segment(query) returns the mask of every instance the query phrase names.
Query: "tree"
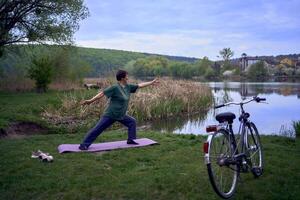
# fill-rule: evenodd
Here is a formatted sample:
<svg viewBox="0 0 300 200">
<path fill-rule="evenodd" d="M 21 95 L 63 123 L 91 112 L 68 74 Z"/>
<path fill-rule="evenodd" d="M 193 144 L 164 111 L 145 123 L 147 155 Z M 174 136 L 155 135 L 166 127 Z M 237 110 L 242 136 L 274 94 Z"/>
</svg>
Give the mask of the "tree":
<svg viewBox="0 0 300 200">
<path fill-rule="evenodd" d="M 210 79 L 211 79 L 217 76 L 219 74 L 215 73 L 217 72 L 215 71 L 209 66 L 206 70 L 205 75 L 204 73 L 205 78 Z"/>
<path fill-rule="evenodd" d="M 1 57 L 5 45 L 16 43 L 23 43 L 38 42 L 40 43 L 49 42 L 61 44 L 71 43 L 74 32 L 78 30 L 79 26 L 79 21 L 84 19 L 89 15 L 88 8 L 83 5 L 83 0 L 10 0 L 0 0 L 0 55 Z"/>
<path fill-rule="evenodd" d="M 251 65 L 247 73 L 247 76 L 251 79 L 257 80 L 261 80 L 265 79 L 268 75 L 268 72 L 265 66 L 263 61 L 261 61 L 256 63 L 252 65 Z"/>
<path fill-rule="evenodd" d="M 204 56 L 206 57 L 203 57 L 203 59 L 199 60 L 195 63 L 196 71 L 197 75 L 199 75 L 200 76 L 205 74 L 207 67 L 208 69 L 211 65 L 211 61 L 207 58 L 209 57 Z"/>
<path fill-rule="evenodd" d="M 222 56 L 222 57 L 225 62 L 229 60 L 234 54 L 234 52 L 229 48 L 225 48 L 223 49 L 218 53 Z"/>
<path fill-rule="evenodd" d="M 168 59 L 162 57 L 154 56 L 153 57 L 141 58 L 137 59 L 136 62 L 133 63 L 131 68 L 133 75 L 137 77 L 140 76 L 163 76 L 167 74 Z"/>
<path fill-rule="evenodd" d="M 242 58 L 246 58 L 247 56 L 247 54 L 246 53 L 242 53 L 241 56 Z"/>
<path fill-rule="evenodd" d="M 53 74 L 52 66 L 53 64 L 51 60 L 47 56 L 43 56 L 38 58 L 36 57 L 33 59 L 32 64 L 28 70 L 28 76 L 35 81 L 37 92 L 46 92 L 48 88 L 48 85 L 51 83 Z"/>
</svg>

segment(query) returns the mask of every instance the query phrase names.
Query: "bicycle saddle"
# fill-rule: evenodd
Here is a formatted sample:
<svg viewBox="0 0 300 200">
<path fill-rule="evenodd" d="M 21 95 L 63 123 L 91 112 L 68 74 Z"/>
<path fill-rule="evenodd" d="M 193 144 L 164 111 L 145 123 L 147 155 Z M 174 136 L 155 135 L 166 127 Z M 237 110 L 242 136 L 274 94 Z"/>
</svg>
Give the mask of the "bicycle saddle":
<svg viewBox="0 0 300 200">
<path fill-rule="evenodd" d="M 235 114 L 230 112 L 224 112 L 226 113 L 221 113 L 217 115 L 216 116 L 216 120 L 220 123 L 227 121 L 229 124 L 232 124 L 234 119 L 236 118 Z"/>
</svg>

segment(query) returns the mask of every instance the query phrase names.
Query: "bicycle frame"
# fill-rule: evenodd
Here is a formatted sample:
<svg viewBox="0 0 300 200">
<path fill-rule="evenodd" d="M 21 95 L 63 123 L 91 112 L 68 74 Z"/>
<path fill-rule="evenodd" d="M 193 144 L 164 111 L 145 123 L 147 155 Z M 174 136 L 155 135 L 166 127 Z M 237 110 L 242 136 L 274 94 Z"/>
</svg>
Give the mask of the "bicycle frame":
<svg viewBox="0 0 300 200">
<path fill-rule="evenodd" d="M 247 143 L 247 135 L 245 131 L 245 126 L 248 126 L 245 124 L 250 122 L 248 121 L 246 122 L 242 122 L 240 123 L 240 127 L 238 132 L 237 135 L 241 135 L 240 140 L 237 141 L 232 128 L 232 124 L 229 124 L 226 122 L 219 124 L 217 130 L 224 129 L 227 133 L 228 131 L 230 142 L 233 146 L 234 151 L 233 151 L 232 155 L 235 161 L 239 157 L 244 157 L 245 155 L 245 146 Z M 209 164 L 210 162 L 210 158 L 208 153 L 209 151 L 209 149 L 205 150 L 204 149 L 205 154 L 204 156 L 205 160 L 205 164 Z M 206 141 L 207 143 L 207 147 L 205 148 L 210 148 L 211 141 L 213 137 L 213 134 L 210 134 L 207 139 Z M 241 150 L 241 152 L 239 152 L 239 151 L 239 146 Z"/>
<path fill-rule="evenodd" d="M 237 103 L 235 102 L 231 102 L 214 107 L 218 108 L 229 105 L 236 105 L 240 106 L 240 114 L 238 119 L 240 121 L 238 133 L 235 135 L 232 127 L 235 117 L 234 113 L 219 113 L 216 117 L 220 124 L 206 127 L 209 134 L 207 139 L 203 146 L 205 163 L 208 171 L 209 179 L 215 192 L 221 197 L 226 199 L 231 197 L 235 192 L 238 177 L 241 172 L 249 172 L 249 168 L 255 177 L 261 176 L 263 168 L 263 163 L 261 145 L 257 129 L 254 123 L 249 120 L 250 114 L 245 111 L 243 105 L 253 101 L 259 102 L 267 100 L 265 98 L 253 97 L 253 99 L 248 100 Z M 258 157 L 259 162 L 256 162 Z"/>
<path fill-rule="evenodd" d="M 239 157 L 244 158 L 248 165 L 251 165 L 250 161 L 246 158 L 246 147 L 248 144 L 248 139 L 246 131 L 246 125 L 251 131 L 250 126 L 251 121 L 247 118 L 251 117 L 249 113 L 245 112 L 243 105 L 249 103 L 252 101 L 263 101 L 266 99 L 261 99 L 257 97 L 253 97 L 255 98 L 246 101 L 240 102 L 230 102 L 216 107 L 216 108 L 231 105 L 239 105 L 241 110 L 241 112 L 239 118 L 240 123 L 238 132 L 236 135 L 240 135 L 240 140 L 237 141 L 233 130 L 232 128 L 232 124 L 230 124 L 226 121 L 217 125 L 214 130 L 212 129 L 214 132 L 208 136 L 207 140 L 204 144 L 204 148 L 205 156 L 204 154 L 205 164 L 209 164 L 210 162 L 209 154 L 208 154 L 212 138 L 214 133 L 219 130 L 222 129 L 229 133 L 229 138 L 234 148 L 234 152 L 233 153 L 234 159 L 241 158 Z M 243 164 L 243 159 L 237 159 L 242 162 L 239 162 L 239 166 Z M 238 150 L 240 146 L 241 152 L 238 151 Z"/>
</svg>

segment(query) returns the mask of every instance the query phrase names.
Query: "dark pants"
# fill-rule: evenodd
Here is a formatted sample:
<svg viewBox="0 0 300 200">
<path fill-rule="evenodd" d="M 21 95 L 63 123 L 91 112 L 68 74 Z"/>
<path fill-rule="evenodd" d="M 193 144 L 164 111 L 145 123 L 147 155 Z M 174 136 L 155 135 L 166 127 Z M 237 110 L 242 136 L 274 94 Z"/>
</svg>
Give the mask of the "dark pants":
<svg viewBox="0 0 300 200">
<path fill-rule="evenodd" d="M 98 122 L 95 126 L 95 127 L 90 130 L 85 137 L 82 143 L 81 144 L 82 147 L 83 145 L 89 147 L 93 142 L 106 128 L 110 127 L 113 123 L 117 121 L 126 126 L 127 128 L 128 126 L 128 139 L 132 139 L 130 140 L 136 139 L 136 121 L 133 117 L 126 115 L 125 116 L 122 120 L 116 120 L 109 117 L 103 116 Z"/>
</svg>

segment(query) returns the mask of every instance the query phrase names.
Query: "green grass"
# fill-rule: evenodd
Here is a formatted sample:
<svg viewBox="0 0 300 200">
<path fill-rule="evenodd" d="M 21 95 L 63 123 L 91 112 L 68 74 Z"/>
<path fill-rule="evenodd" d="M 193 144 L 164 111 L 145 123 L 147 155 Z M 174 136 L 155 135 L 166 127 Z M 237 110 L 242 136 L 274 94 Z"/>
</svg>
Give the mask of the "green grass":
<svg viewBox="0 0 300 200">
<path fill-rule="evenodd" d="M 164 134 L 156 132 L 138 132 L 139 137 L 147 137 L 157 141 L 161 144 L 148 147 L 110 151 L 103 154 L 93 153 L 73 153 L 60 155 L 57 151 L 57 145 L 64 143 L 79 143 L 83 138 L 88 127 L 81 126 L 76 129 L 75 134 L 67 134 L 68 130 L 51 129 L 51 125 L 39 117 L 43 107 L 50 105 L 56 107 L 61 106 L 60 97 L 65 93 L 53 91 L 45 94 L 27 93 L 0 93 L 0 128 L 6 128 L 10 122 L 23 121 L 35 122 L 49 127 L 52 133 L 65 133 L 61 134 L 37 135 L 16 139 L 0 139 L 0 199 L 144 199 L 219 199 L 214 192 L 209 182 L 202 151 L 202 144 L 206 137 L 191 135 L 184 135 Z M 300 183 L 300 146 L 299 141 L 281 137 L 271 136 L 262 136 L 265 153 L 265 169 L 263 177 L 256 179 L 250 174 L 242 174 L 234 199 L 297 199 L 300 195 L 299 187 Z M 126 139 L 126 133 L 122 131 L 107 131 L 97 139 L 97 142 L 111 141 Z M 40 149 L 47 152 L 54 156 L 54 163 L 43 163 L 30 157 L 32 152 Z"/>
<path fill-rule="evenodd" d="M 19 93 L 5 92 L 0 92 L 0 128 L 4 128 L 8 126 L 12 122 L 34 122 L 42 125 L 46 127 L 51 128 L 51 124 L 41 118 L 41 113 L 46 107 L 51 106 L 57 108 L 59 108 L 61 104 L 61 100 L 64 95 L 71 93 L 73 94 L 73 92 L 66 92 L 50 91 L 46 93 L 24 92 Z M 85 91 L 86 94 L 92 95 L 93 90 L 89 91 Z"/>
<path fill-rule="evenodd" d="M 18 93 L 0 92 L 0 105 L 1 103 L 0 112 L 0 128 L 7 127 L 10 122 L 21 121 L 34 122 L 43 123 L 43 120 L 41 120 L 40 113 L 42 111 L 42 107 L 48 104 L 59 104 L 58 93 L 56 92 L 51 92 L 43 94 L 31 93 L 25 92 L 27 93 Z"/>
<path fill-rule="evenodd" d="M 165 134 L 153 132 L 140 132 L 138 137 L 147 137 L 158 141 L 160 145 L 138 148 L 110 151 L 104 154 L 90 153 L 78 153 L 58 154 L 57 146 L 62 143 L 79 143 L 85 133 L 58 135 L 38 135 L 20 139 L 0 139 L 0 153 L 1 157 L 0 174 L 0 199 L 135 199 L 219 199 L 213 191 L 209 182 L 202 151 L 202 143 L 205 138 L 201 136 Z M 251 174 L 242 174 L 241 179 L 238 184 L 237 192 L 234 199 L 299 199 L 300 171 L 300 148 L 299 141 L 292 140 L 287 138 L 272 136 L 263 136 L 262 140 L 265 156 L 265 170 L 263 176 L 255 180 Z M 31 152 L 38 149 L 49 152 L 54 156 L 54 163 L 43 163 L 38 160 L 30 158 Z M 106 132 L 97 139 L 98 142 L 126 139 L 126 133 L 118 131 Z"/>
</svg>

